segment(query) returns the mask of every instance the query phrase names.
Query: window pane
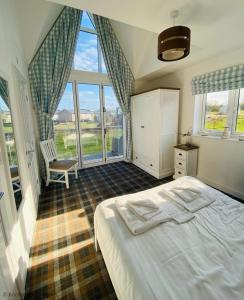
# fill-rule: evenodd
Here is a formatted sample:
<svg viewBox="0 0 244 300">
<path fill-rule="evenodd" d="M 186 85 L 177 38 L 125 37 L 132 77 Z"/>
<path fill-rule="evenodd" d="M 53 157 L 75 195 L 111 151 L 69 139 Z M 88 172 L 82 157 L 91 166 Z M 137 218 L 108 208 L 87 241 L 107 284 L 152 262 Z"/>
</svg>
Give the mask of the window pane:
<svg viewBox="0 0 244 300">
<path fill-rule="evenodd" d="M 89 29 L 95 30 L 95 28 L 88 14 L 86 14 L 88 13 L 84 11 L 82 15 L 81 24 L 81 26 Z"/>
<path fill-rule="evenodd" d="M 112 87 L 110 86 L 104 86 L 104 96 L 106 112 L 105 117 L 105 125 L 107 130 L 106 137 L 106 143 L 107 157 L 110 158 L 123 155 L 123 114 L 121 110 L 120 106 L 115 95 Z"/>
<path fill-rule="evenodd" d="M 1 96 L 0 97 L 0 109 L 1 117 L 3 125 L 3 133 L 4 133 L 7 150 L 9 162 L 9 167 L 14 167 L 18 166 L 17 155 L 14 136 L 12 120 L 10 109 L 7 106 Z"/>
<path fill-rule="evenodd" d="M 54 133 L 55 141 L 58 157 L 64 159 L 70 158 L 77 159 L 77 153 L 76 149 L 77 141 L 75 123 L 75 115 L 73 98 L 72 83 L 67 83 L 66 88 L 53 118 L 54 126 Z"/>
<path fill-rule="evenodd" d="M 74 69 L 78 70 L 94 72 L 98 72 L 98 53 L 97 36 L 96 34 L 88 33 L 80 30 L 74 58 Z"/>
<path fill-rule="evenodd" d="M 93 84 L 78 84 L 80 122 L 81 131 L 80 136 L 82 151 L 82 159 L 85 163 L 93 161 L 102 160 L 103 156 L 102 130 L 101 116 L 100 107 L 100 100 L 99 85 Z"/>
<path fill-rule="evenodd" d="M 207 94 L 206 105 L 205 124 L 204 128 L 210 130 L 223 131 L 225 126 L 227 126 L 227 117 L 228 99 L 229 91 L 222 91 L 220 92 L 209 93 Z"/>
<path fill-rule="evenodd" d="M 243 133 L 244 131 L 244 89 L 240 89 L 239 102 L 238 111 L 236 127 L 236 132 L 241 133 Z"/>
<path fill-rule="evenodd" d="M 6 146 L 9 163 L 13 191 L 17 210 L 18 210 L 22 200 L 21 182 L 20 182 L 17 152 L 15 139 L 12 120 L 11 112 L 9 108 L 6 104 L 1 96 L 0 97 L 0 121 L 2 121 L 3 128 L 3 132 L 5 139 L 5 144 Z"/>
</svg>

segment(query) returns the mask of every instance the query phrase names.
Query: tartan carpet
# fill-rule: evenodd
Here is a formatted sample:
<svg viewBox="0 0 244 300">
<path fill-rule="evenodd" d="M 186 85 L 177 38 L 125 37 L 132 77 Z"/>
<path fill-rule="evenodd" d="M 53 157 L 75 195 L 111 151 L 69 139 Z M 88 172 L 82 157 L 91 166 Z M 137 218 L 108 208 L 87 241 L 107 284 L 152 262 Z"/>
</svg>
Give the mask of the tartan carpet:
<svg viewBox="0 0 244 300">
<path fill-rule="evenodd" d="M 144 190 L 172 180 L 172 177 L 158 180 L 130 163 L 120 162 L 79 170 L 79 178 L 75 179 L 73 175 L 70 176 L 70 188 L 66 189 L 64 185 L 57 183 L 51 183 L 49 187 L 45 187 L 40 198 L 35 234 L 30 254 L 31 262 L 26 281 L 25 299 L 58 299 L 86 299 L 90 300 L 109 299 L 117 299 L 104 262 L 101 252 L 96 252 L 94 246 L 93 216 L 96 206 L 102 201 L 112 197 Z"/>
</svg>

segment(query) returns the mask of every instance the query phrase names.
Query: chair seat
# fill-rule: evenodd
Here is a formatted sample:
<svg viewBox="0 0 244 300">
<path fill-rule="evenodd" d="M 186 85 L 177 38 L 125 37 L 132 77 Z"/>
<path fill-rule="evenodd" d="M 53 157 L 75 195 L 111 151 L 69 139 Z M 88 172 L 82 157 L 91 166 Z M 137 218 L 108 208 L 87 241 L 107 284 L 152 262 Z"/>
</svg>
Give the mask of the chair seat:
<svg viewBox="0 0 244 300">
<path fill-rule="evenodd" d="M 18 167 L 11 167 L 10 170 L 11 175 L 11 179 L 17 178 L 19 175 L 18 171 Z"/>
<path fill-rule="evenodd" d="M 67 171 L 68 170 L 78 163 L 76 160 L 56 160 L 58 161 L 54 161 L 49 164 L 49 168 L 52 169 L 59 170 L 63 170 Z"/>
</svg>

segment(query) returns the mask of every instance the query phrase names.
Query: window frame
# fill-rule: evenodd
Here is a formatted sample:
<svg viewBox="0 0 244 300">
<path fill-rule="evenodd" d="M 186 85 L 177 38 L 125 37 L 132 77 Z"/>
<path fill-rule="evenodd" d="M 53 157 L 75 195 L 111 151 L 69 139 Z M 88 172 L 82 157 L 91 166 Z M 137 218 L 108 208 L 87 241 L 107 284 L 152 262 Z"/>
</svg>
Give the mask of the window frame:
<svg viewBox="0 0 244 300">
<path fill-rule="evenodd" d="M 78 71 L 83 72 L 94 73 L 107 74 L 107 72 L 103 72 L 102 69 L 102 52 L 100 44 L 98 37 L 97 31 L 95 29 L 91 29 L 80 25 L 80 27 L 79 34 L 81 31 L 86 33 L 95 34 L 97 37 L 97 44 L 98 62 L 98 72 L 90 71 L 75 69 L 74 66 L 74 62 L 73 64 L 72 71 Z M 91 21 L 95 28 L 95 26 L 93 16 L 92 17 L 91 13 L 87 12 L 87 14 L 89 17 Z"/>
<path fill-rule="evenodd" d="M 77 107 L 79 102 L 77 86 L 80 82 L 80 84 L 92 84 L 99 85 L 100 93 L 100 99 L 104 104 L 104 98 L 103 100 L 104 95 L 103 86 L 109 86 L 113 87 L 112 83 L 110 79 L 105 65 L 106 72 L 102 72 L 102 52 L 100 44 L 97 38 L 98 56 L 98 71 L 94 72 L 95 71 L 90 71 L 75 69 L 73 64 L 68 81 L 70 83 L 72 83 L 73 89 L 73 98 L 75 105 L 75 109 L 78 111 Z M 126 146 L 126 130 L 125 117 L 123 113 L 123 151 L 124 149 L 123 155 L 114 158 L 110 158 L 105 161 L 99 162 L 92 162 L 88 164 L 82 164 L 81 157 L 80 141 L 77 140 L 78 153 L 79 159 L 79 168 L 84 168 L 95 165 L 94 166 L 106 163 L 125 160 L 126 150 L 125 152 Z M 84 27 L 80 25 L 80 30 L 87 33 L 96 34 L 98 37 L 97 31 L 89 28 Z M 95 27 L 93 16 L 87 11 L 86 11 L 91 21 Z M 79 130 L 77 126 L 77 132 L 78 140 L 80 137 L 80 124 L 78 124 Z M 77 112 L 76 116 L 76 120 L 78 120 L 78 112 Z M 103 119 L 102 117 L 102 122 L 104 122 Z M 101 108 L 103 111 L 103 106 Z M 103 126 L 104 129 L 104 123 Z"/>
<path fill-rule="evenodd" d="M 232 90 L 229 90 L 228 100 L 227 111 L 227 117 L 226 126 L 228 126 L 230 131 L 230 138 L 236 138 L 239 136 L 244 134 L 244 132 L 236 132 L 236 128 L 238 113 L 239 101 L 240 89 L 236 89 Z M 198 129 L 194 131 L 198 134 L 210 136 L 222 136 L 224 130 L 219 130 L 207 129 L 205 128 L 206 110 L 207 96 L 208 93 L 203 94 L 195 96 L 195 109 L 198 105 L 197 109 L 201 111 L 200 112 L 198 111 L 197 114 L 200 120 L 197 120 L 198 124 L 199 125 L 194 128 L 198 127 Z M 197 98 L 198 96 L 198 101 L 200 101 L 200 104 L 196 105 Z"/>
</svg>

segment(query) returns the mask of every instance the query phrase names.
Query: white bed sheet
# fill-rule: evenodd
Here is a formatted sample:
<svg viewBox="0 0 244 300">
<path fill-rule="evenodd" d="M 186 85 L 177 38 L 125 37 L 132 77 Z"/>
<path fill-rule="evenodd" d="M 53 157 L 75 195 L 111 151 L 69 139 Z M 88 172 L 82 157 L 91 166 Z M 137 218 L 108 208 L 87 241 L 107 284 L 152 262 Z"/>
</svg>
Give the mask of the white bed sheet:
<svg viewBox="0 0 244 300">
<path fill-rule="evenodd" d="M 185 182 L 195 187 L 198 186 L 203 187 L 217 200 L 209 206 L 202 209 L 195 213 L 195 218 L 188 223 L 178 224 L 171 222 L 164 223 L 138 236 L 132 235 L 119 215 L 115 207 L 114 202 L 118 197 L 106 200 L 97 207 L 94 216 L 95 234 L 117 295 L 119 300 L 149 300 L 153 299 L 174 300 L 208 300 L 217 299 L 225 300 L 244 299 L 244 205 L 191 177 L 183 177 L 176 180 L 149 190 L 137 193 L 140 198 L 140 195 L 157 198 L 160 190 L 167 189 Z M 121 197 L 129 198 L 129 194 Z"/>
</svg>

